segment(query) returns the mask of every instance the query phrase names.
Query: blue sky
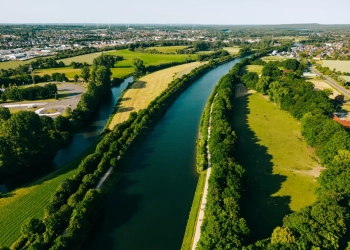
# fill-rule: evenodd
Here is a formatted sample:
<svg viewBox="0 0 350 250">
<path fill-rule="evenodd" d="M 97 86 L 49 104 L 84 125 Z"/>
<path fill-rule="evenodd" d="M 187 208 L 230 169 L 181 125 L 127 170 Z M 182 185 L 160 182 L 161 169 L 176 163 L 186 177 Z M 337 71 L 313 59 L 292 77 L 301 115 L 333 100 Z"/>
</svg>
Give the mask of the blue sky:
<svg viewBox="0 0 350 250">
<path fill-rule="evenodd" d="M 299 23 L 344 24 L 350 24 L 350 0 L 295 0 L 289 1 L 279 0 L 177 0 L 105 0 L 5 0 L 0 0 L 0 23 L 84 23 L 108 23 L 178 23 L 201 24 L 276 24 Z"/>
</svg>

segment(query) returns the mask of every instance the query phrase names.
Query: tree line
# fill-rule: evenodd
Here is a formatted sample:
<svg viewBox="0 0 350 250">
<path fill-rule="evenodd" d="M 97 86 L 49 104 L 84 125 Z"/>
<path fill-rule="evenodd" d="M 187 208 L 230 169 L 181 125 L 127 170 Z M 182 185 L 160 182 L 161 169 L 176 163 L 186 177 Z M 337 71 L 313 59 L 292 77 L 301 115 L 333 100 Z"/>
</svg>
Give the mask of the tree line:
<svg viewBox="0 0 350 250">
<path fill-rule="evenodd" d="M 116 125 L 112 131 L 106 129 L 103 138 L 97 146 L 95 152 L 84 159 L 80 164 L 74 176 L 68 179 L 59 186 L 53 196 L 45 211 L 46 216 L 43 221 L 33 218 L 29 219 L 21 228 L 22 235 L 12 246 L 13 249 L 25 249 L 29 248 L 42 249 L 77 249 L 90 231 L 96 219 L 106 197 L 110 189 L 94 190 L 101 177 L 111 165 L 114 169 L 114 173 L 118 171 L 119 164 L 118 159 L 124 156 L 133 145 L 152 128 L 157 120 L 180 93 L 192 83 L 208 71 L 223 62 L 230 59 L 226 58 L 225 60 L 219 61 L 214 61 L 194 69 L 190 73 L 172 81 L 167 89 L 151 102 L 146 109 L 131 113 L 128 120 L 120 124 Z"/>
<path fill-rule="evenodd" d="M 31 100 L 36 100 L 53 98 L 57 97 L 57 86 L 58 85 L 49 83 L 50 84 L 46 84 L 43 86 L 36 86 L 24 88 L 19 88 L 15 86 L 10 86 L 10 87 L 5 89 L 5 90 L 1 95 L 1 97 L 2 101 L 6 101 L 8 99 L 16 101 Z"/>
</svg>

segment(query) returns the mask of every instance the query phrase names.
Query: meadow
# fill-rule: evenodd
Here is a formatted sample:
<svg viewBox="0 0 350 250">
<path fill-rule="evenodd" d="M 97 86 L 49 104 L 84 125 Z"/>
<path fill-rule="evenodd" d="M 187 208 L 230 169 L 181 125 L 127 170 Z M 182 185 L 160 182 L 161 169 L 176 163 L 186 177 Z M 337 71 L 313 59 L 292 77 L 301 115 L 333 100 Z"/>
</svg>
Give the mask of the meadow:
<svg viewBox="0 0 350 250">
<path fill-rule="evenodd" d="M 260 75 L 261 73 L 262 75 L 262 70 L 263 66 L 261 65 L 248 65 L 244 67 L 244 71 L 247 72 L 255 72 Z"/>
<path fill-rule="evenodd" d="M 341 76 L 341 78 L 342 78 L 348 82 L 350 82 L 350 76 Z"/>
<path fill-rule="evenodd" d="M 169 83 L 175 78 L 180 77 L 184 74 L 189 73 L 193 69 L 203 64 L 199 62 L 194 62 L 169 68 L 162 70 L 156 72 L 145 76 L 136 81 L 132 86 L 127 89 L 119 103 L 115 114 L 109 126 L 110 129 L 113 129 L 115 125 L 127 120 L 131 112 L 146 108 L 152 100 L 153 100 L 162 92 L 167 88 Z"/>
<path fill-rule="evenodd" d="M 176 53 L 177 50 L 181 50 L 186 48 L 189 46 L 161 46 L 157 47 L 150 47 L 145 50 L 150 50 L 154 49 L 160 51 L 158 52 L 167 53 Z"/>
<path fill-rule="evenodd" d="M 224 47 L 223 49 L 227 51 L 231 54 L 238 54 L 238 53 L 240 49 L 239 47 Z"/>
<path fill-rule="evenodd" d="M 329 67 L 332 71 L 335 67 L 336 71 L 346 72 L 350 72 L 350 61 L 346 61 L 332 60 L 323 60 L 318 62 L 320 65 L 321 63 L 323 67 Z"/>
<path fill-rule="evenodd" d="M 9 246 L 21 236 L 20 229 L 21 226 L 25 220 L 32 217 L 40 219 L 44 217 L 44 209 L 49 202 L 53 193 L 60 184 L 66 179 L 73 176 L 76 168 L 82 160 L 88 155 L 94 152 L 96 146 L 100 140 L 98 140 L 90 146 L 86 151 L 70 163 L 46 176 L 23 187 L 15 190 L 7 194 L 2 198 L 0 198 L 0 212 L 1 216 L 0 225 L 1 230 L 0 237 L 0 245 Z"/>
<path fill-rule="evenodd" d="M 275 56 L 270 55 L 270 56 L 263 57 L 262 60 L 263 60 L 267 62 L 272 61 L 283 61 L 289 59 L 285 57 Z"/>
<path fill-rule="evenodd" d="M 61 68 L 57 68 L 41 69 L 35 71 L 35 74 L 41 76 L 45 75 L 46 74 L 51 75 L 54 73 L 65 73 L 66 77 L 70 80 L 73 80 L 75 75 L 80 75 L 81 71 L 81 69 L 74 69 L 71 67 L 65 67 Z M 129 67 L 131 68 L 111 68 L 112 76 L 114 78 L 122 78 L 133 73 L 133 68 Z"/>
<path fill-rule="evenodd" d="M 29 59 L 31 60 L 21 61 L 12 61 L 0 62 L 0 69 L 4 69 L 6 70 L 11 68 L 14 69 L 20 66 L 21 65 L 27 64 L 37 59 Z"/>
<path fill-rule="evenodd" d="M 251 230 L 251 240 L 263 239 L 269 237 L 275 227 L 281 225 L 283 217 L 293 211 L 297 211 L 306 206 L 310 205 L 316 201 L 315 190 L 318 185 L 315 179 L 318 173 L 311 170 L 319 165 L 312 151 L 307 146 L 301 135 L 299 122 L 286 112 L 279 109 L 275 104 L 271 103 L 261 95 L 257 93 L 235 98 L 233 126 L 239 139 L 236 156 L 238 161 L 246 171 L 245 192 L 242 196 L 242 212 L 248 223 Z"/>
</svg>

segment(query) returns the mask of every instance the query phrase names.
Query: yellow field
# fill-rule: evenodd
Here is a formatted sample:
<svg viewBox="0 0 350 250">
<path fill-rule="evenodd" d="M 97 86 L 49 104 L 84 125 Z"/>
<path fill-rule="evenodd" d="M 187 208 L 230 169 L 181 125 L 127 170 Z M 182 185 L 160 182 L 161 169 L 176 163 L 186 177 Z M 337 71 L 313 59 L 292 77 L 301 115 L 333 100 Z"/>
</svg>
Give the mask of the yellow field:
<svg viewBox="0 0 350 250">
<path fill-rule="evenodd" d="M 27 64 L 37 59 L 36 57 L 35 59 L 33 59 L 22 61 L 12 61 L 0 62 L 0 69 L 15 69 L 21 65 Z M 47 57 L 51 57 L 53 56 L 49 56 Z M 47 58 L 46 56 L 45 58 Z"/>
<path fill-rule="evenodd" d="M 143 77 L 136 82 L 127 90 L 122 99 L 116 113 L 113 118 L 109 126 L 110 130 L 114 128 L 114 126 L 128 119 L 130 113 L 134 111 L 138 111 L 147 107 L 152 100 L 153 100 L 162 92 L 167 88 L 169 83 L 176 77 L 180 77 L 184 74 L 188 73 L 194 68 L 199 66 L 204 63 L 196 62 L 181 65 L 158 71 Z"/>
<path fill-rule="evenodd" d="M 340 92 L 333 88 L 328 84 L 325 81 L 316 79 L 314 78 L 308 78 L 307 80 L 315 85 L 315 89 L 318 90 L 331 89 L 333 92 L 333 94 L 329 96 L 332 100 L 333 99 L 337 96 L 341 94 Z"/>
<path fill-rule="evenodd" d="M 341 78 L 342 78 L 348 82 L 350 82 L 350 76 L 341 76 Z"/>
<path fill-rule="evenodd" d="M 324 60 L 316 62 L 320 64 L 324 67 L 329 67 L 331 71 L 332 70 L 333 70 L 335 67 L 336 71 L 346 72 L 350 72 L 350 61 L 331 60 L 330 60 Z"/>
<path fill-rule="evenodd" d="M 262 71 L 263 67 L 262 65 L 248 65 L 246 66 L 245 66 L 244 70 L 248 72 L 255 72 L 260 75 L 261 73 L 262 75 Z"/>
<path fill-rule="evenodd" d="M 264 57 L 261 59 L 267 62 L 272 61 L 283 61 L 289 58 L 277 56 L 265 56 L 267 57 Z"/>
<path fill-rule="evenodd" d="M 224 47 L 223 49 L 227 51 L 231 54 L 238 54 L 238 53 L 240 49 L 239 47 Z"/>
<path fill-rule="evenodd" d="M 159 51 L 159 52 L 166 53 L 176 53 L 177 50 L 181 50 L 186 48 L 189 46 L 162 46 L 158 47 L 150 47 L 145 50 L 150 50 L 155 49 Z"/>
</svg>

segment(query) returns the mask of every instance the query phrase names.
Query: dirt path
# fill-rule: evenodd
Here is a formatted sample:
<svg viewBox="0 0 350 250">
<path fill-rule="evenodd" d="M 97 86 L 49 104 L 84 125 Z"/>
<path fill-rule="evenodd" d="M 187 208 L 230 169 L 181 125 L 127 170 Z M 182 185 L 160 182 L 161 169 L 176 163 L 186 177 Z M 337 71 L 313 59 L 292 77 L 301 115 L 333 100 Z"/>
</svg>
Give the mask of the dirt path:
<svg viewBox="0 0 350 250">
<path fill-rule="evenodd" d="M 111 173 L 113 169 L 113 167 L 110 167 L 103 177 L 101 178 L 98 184 L 95 189 L 96 190 L 97 190 L 102 186 L 104 182 L 108 177 Z"/>
<path fill-rule="evenodd" d="M 200 238 L 201 228 L 204 217 L 204 213 L 206 204 L 207 202 L 208 186 L 208 182 L 210 177 L 211 171 L 211 156 L 209 148 L 209 144 L 208 142 L 207 144 L 207 152 L 208 164 L 205 182 L 204 191 L 202 197 L 199 214 L 197 218 L 196 228 L 192 246 L 192 250 L 195 250 L 197 246 L 198 242 Z M 211 115 L 212 113 L 213 101 L 211 105 L 209 122 L 208 131 L 208 140 L 207 140 L 209 143 L 211 129 L 212 116 Z M 214 98 L 214 100 L 217 95 L 217 93 Z"/>
</svg>

